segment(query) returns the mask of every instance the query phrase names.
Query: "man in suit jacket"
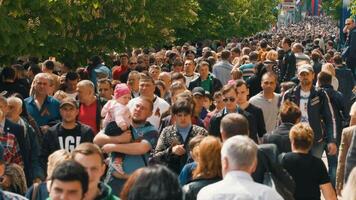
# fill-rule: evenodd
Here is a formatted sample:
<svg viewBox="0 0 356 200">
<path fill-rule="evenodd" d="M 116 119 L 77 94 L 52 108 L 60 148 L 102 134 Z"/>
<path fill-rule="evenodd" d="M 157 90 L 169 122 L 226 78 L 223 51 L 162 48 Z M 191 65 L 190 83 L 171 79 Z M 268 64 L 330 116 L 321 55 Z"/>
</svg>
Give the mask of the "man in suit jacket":
<svg viewBox="0 0 356 200">
<path fill-rule="evenodd" d="M 21 126 L 13 123 L 9 120 L 5 118 L 7 111 L 7 101 L 5 97 L 1 96 L 0 97 L 0 144 L 4 149 L 4 153 L 3 158 L 6 164 L 14 163 L 19 165 L 23 167 L 23 161 L 22 156 L 20 150 L 22 145 L 23 147 L 24 144 L 24 134 L 23 130 Z"/>
</svg>

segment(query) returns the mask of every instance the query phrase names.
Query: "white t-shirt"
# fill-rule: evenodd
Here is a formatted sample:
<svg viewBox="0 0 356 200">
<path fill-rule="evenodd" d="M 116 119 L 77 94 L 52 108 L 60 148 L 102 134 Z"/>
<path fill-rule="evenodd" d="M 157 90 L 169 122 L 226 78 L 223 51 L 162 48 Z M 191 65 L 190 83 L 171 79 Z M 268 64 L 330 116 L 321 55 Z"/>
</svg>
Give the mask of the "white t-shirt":
<svg viewBox="0 0 356 200">
<path fill-rule="evenodd" d="M 301 90 L 300 93 L 300 105 L 299 105 L 301 112 L 301 122 L 309 122 L 308 117 L 308 100 L 309 102 L 310 91 L 306 92 L 305 92 Z"/>
<path fill-rule="evenodd" d="M 157 96 L 156 96 L 154 101 L 153 104 L 153 108 L 152 115 L 146 120 L 149 122 L 155 127 L 156 127 L 158 130 L 160 126 L 160 122 L 162 114 L 168 111 L 170 107 L 170 106 L 166 101 L 161 98 Z M 138 100 L 139 98 L 137 97 L 132 99 L 131 99 L 128 104 L 128 106 L 132 113 L 133 110 L 135 106 L 134 106 Z"/>
</svg>

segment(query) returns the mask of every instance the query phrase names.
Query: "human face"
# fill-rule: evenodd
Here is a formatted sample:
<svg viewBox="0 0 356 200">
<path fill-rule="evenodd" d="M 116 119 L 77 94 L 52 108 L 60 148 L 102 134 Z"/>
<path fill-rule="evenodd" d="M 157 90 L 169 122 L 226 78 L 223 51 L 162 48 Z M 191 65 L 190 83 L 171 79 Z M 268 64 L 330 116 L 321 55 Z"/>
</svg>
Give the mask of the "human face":
<svg viewBox="0 0 356 200">
<path fill-rule="evenodd" d="M 298 74 L 298 78 L 300 82 L 301 85 L 304 86 L 310 86 L 312 84 L 314 77 L 314 73 L 312 72 L 300 72 L 302 73 Z"/>
<path fill-rule="evenodd" d="M 135 69 L 135 68 L 137 64 L 137 59 L 133 58 L 131 60 L 130 58 L 129 66 L 131 69 Z"/>
<path fill-rule="evenodd" d="M 78 200 L 83 199 L 84 196 L 82 188 L 80 181 L 61 181 L 56 179 L 52 181 L 49 193 L 50 198 L 53 200 Z"/>
<path fill-rule="evenodd" d="M 146 119 L 153 114 L 149 106 L 149 103 L 144 100 L 142 100 L 140 99 L 136 104 L 134 107 L 132 114 L 132 120 L 133 122 L 138 124 L 146 122 Z"/>
<path fill-rule="evenodd" d="M 177 114 L 176 113 L 175 118 L 176 122 L 179 127 L 185 128 L 189 126 L 190 124 L 191 126 L 191 114 L 186 113 L 182 112 Z"/>
<path fill-rule="evenodd" d="M 149 73 L 151 77 L 155 80 L 158 80 L 159 78 L 160 70 L 156 69 L 152 69 L 148 71 L 150 72 Z"/>
<path fill-rule="evenodd" d="M 195 66 L 192 60 L 186 60 L 184 65 L 184 69 L 185 73 L 190 74 L 192 74 L 194 71 Z"/>
<path fill-rule="evenodd" d="M 83 166 L 86 170 L 89 176 L 89 189 L 92 189 L 97 188 L 100 181 L 101 176 L 104 174 L 105 170 L 105 165 L 102 161 L 100 155 L 96 154 L 86 155 L 80 153 L 76 153 L 78 154 L 75 154 L 74 160 Z"/>
<path fill-rule="evenodd" d="M 348 19 L 346 19 L 345 24 L 345 25 L 349 31 L 350 30 L 355 26 L 355 24 L 352 20 Z"/>
<path fill-rule="evenodd" d="M 140 81 L 139 84 L 139 91 L 142 96 L 151 97 L 153 94 L 154 96 L 155 86 L 152 82 L 148 81 Z"/>
<path fill-rule="evenodd" d="M 71 105 L 65 105 L 61 108 L 60 109 L 60 114 L 62 118 L 62 121 L 66 123 L 71 123 L 76 122 L 76 118 L 78 114 L 78 112 L 79 112 L 77 108 L 76 108 Z"/>
<path fill-rule="evenodd" d="M 130 100 L 131 100 L 131 94 L 124 94 L 126 95 L 120 96 L 117 100 L 118 102 L 124 105 L 127 105 Z"/>
<path fill-rule="evenodd" d="M 201 78 L 203 79 L 207 79 L 207 78 L 209 74 L 209 66 L 205 65 L 201 65 L 203 66 L 200 66 L 199 73 Z"/>
<path fill-rule="evenodd" d="M 108 100 L 112 99 L 113 90 L 109 83 L 107 83 L 103 82 L 105 83 L 100 83 L 98 84 L 98 88 L 99 96 L 104 98 Z"/>
<path fill-rule="evenodd" d="M 7 117 L 12 120 L 14 120 L 18 119 L 22 111 L 22 107 L 14 101 L 8 101 L 8 110 Z"/>
<path fill-rule="evenodd" d="M 49 80 L 43 77 L 39 77 L 36 81 L 35 84 L 34 89 L 35 87 L 36 94 L 43 95 L 47 95 L 49 90 L 50 90 L 50 85 Z"/>
<path fill-rule="evenodd" d="M 236 100 L 237 98 L 236 93 L 232 88 L 230 91 L 223 95 L 223 101 L 225 105 L 225 107 L 228 111 L 232 111 L 236 110 Z"/>
<path fill-rule="evenodd" d="M 5 117 L 6 116 L 8 112 L 8 106 L 7 102 L 2 102 L 4 101 L 0 100 L 0 109 L 3 113 Z"/>
<path fill-rule="evenodd" d="M 224 108 L 224 105 L 223 96 L 219 96 L 214 99 L 214 104 L 217 110 L 220 110 Z"/>
<path fill-rule="evenodd" d="M 193 97 L 194 103 L 195 101 L 195 106 L 196 108 L 200 108 L 203 107 L 204 101 L 204 96 L 200 95 L 196 94 L 198 95 L 194 95 Z"/>
<path fill-rule="evenodd" d="M 129 59 L 125 56 L 124 56 L 120 58 L 120 62 L 122 66 L 128 66 L 128 63 Z"/>
<path fill-rule="evenodd" d="M 129 77 L 129 78 L 127 82 L 127 84 L 131 91 L 138 91 L 139 89 L 139 77 L 137 76 L 133 76 Z"/>
<path fill-rule="evenodd" d="M 283 42 L 282 45 L 282 47 L 284 51 L 288 51 L 290 48 L 290 47 L 287 42 Z"/>
<path fill-rule="evenodd" d="M 159 80 L 163 81 L 165 84 L 166 88 L 169 88 L 171 84 L 171 79 L 169 75 L 166 75 L 161 73 L 159 77 Z"/>
<path fill-rule="evenodd" d="M 87 87 L 83 86 L 78 86 L 77 84 L 77 88 L 76 90 L 78 94 L 78 98 L 81 103 L 85 102 L 90 96 L 91 92 L 90 91 Z"/>
<path fill-rule="evenodd" d="M 173 67 L 173 72 L 182 72 L 183 70 L 183 66 L 181 65 L 177 65 Z"/>
<path fill-rule="evenodd" d="M 66 84 L 67 88 L 68 89 L 66 90 L 71 92 L 76 90 L 76 86 L 78 82 L 78 80 L 67 80 Z"/>
<path fill-rule="evenodd" d="M 237 101 L 236 101 L 238 105 L 241 105 L 247 102 L 248 100 L 249 91 L 245 84 L 241 85 L 241 86 L 236 88 L 237 97 Z"/>
<path fill-rule="evenodd" d="M 264 93 L 268 94 L 272 94 L 275 91 L 276 87 L 276 81 L 274 77 L 273 76 L 269 76 L 265 75 L 267 76 L 263 76 L 261 84 L 262 90 L 263 88 Z"/>
</svg>

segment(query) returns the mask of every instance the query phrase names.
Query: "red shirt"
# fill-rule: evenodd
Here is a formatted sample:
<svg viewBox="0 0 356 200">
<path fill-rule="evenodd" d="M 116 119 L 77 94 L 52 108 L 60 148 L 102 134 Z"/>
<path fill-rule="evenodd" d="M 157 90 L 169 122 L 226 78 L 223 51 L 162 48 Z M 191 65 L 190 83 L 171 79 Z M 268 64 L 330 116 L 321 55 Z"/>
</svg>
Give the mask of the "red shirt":
<svg viewBox="0 0 356 200">
<path fill-rule="evenodd" d="M 119 66 L 114 69 L 113 68 L 112 75 L 113 79 L 115 80 L 119 80 L 121 75 L 127 71 L 128 70 L 128 66 L 123 66 L 121 65 Z"/>
<path fill-rule="evenodd" d="M 79 112 L 78 120 L 82 123 L 87 125 L 91 127 L 94 133 L 97 134 L 98 130 L 97 129 L 96 117 L 97 105 L 97 101 L 96 99 L 93 103 L 88 106 L 87 106 L 83 104 L 80 105 Z"/>
</svg>

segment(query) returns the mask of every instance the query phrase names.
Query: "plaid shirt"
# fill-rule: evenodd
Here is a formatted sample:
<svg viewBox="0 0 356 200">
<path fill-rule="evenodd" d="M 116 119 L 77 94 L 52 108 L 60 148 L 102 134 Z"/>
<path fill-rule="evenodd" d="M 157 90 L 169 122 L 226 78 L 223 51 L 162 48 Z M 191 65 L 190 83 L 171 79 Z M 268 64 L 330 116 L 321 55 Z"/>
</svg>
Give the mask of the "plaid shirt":
<svg viewBox="0 0 356 200">
<path fill-rule="evenodd" d="M 0 129 L 0 146 L 1 144 L 4 149 L 4 151 L 3 160 L 4 160 L 6 164 L 14 163 L 19 165 L 23 167 L 24 166 L 23 161 L 23 160 L 20 153 L 20 149 L 17 142 L 15 135 L 11 133 L 7 133 Z"/>
</svg>

